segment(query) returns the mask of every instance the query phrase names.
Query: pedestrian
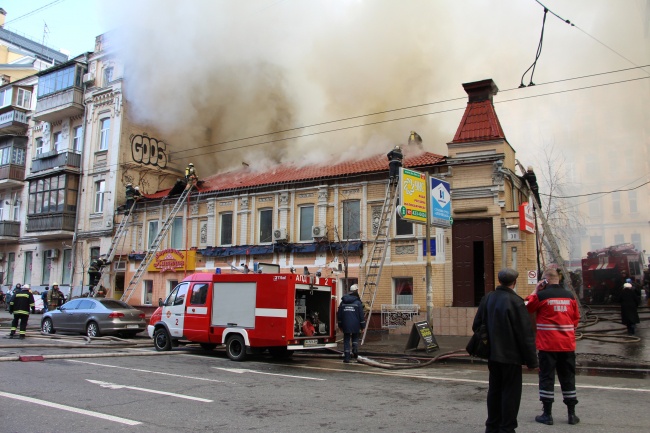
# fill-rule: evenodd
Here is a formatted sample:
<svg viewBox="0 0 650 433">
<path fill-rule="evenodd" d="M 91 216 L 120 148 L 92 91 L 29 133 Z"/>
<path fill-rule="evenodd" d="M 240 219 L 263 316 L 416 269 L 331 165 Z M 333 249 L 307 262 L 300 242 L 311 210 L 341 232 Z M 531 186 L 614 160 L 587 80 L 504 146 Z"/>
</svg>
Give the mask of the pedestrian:
<svg viewBox="0 0 650 433">
<path fill-rule="evenodd" d="M 53 311 L 62 305 L 64 300 L 64 294 L 60 291 L 59 286 L 57 282 L 53 282 L 51 285 L 51 289 L 48 291 L 47 300 L 48 309 Z"/>
<path fill-rule="evenodd" d="M 50 287 L 46 286 L 40 296 L 43 302 L 43 313 L 46 313 L 48 310 L 48 305 L 47 296 L 49 292 L 49 288 Z"/>
<path fill-rule="evenodd" d="M 13 338 L 15 335 L 17 327 L 19 326 L 19 338 L 24 339 L 26 335 L 26 328 L 30 312 L 35 313 L 35 304 L 33 294 L 31 293 L 29 284 L 25 284 L 22 288 L 17 291 L 15 291 L 9 305 L 9 313 L 14 315 L 9 336 L 9 338 Z"/>
<path fill-rule="evenodd" d="M 556 371 L 562 389 L 563 401 L 568 409 L 568 424 L 576 424 L 581 421 L 575 413 L 575 407 L 578 402 L 575 384 L 576 347 L 575 332 L 580 319 L 580 315 L 577 302 L 572 292 L 561 286 L 557 270 L 553 268 L 547 268 L 543 274 L 543 278 L 536 286 L 532 294 L 527 297 L 527 308 L 530 313 L 536 313 L 537 334 L 536 339 L 540 367 L 539 376 L 539 398 L 543 405 L 543 413 L 535 418 L 537 422 L 549 425 L 553 425 L 552 408 L 554 400 L 554 388 Z"/>
<path fill-rule="evenodd" d="M 402 166 L 403 156 L 400 146 L 395 146 L 387 155 L 389 162 L 389 183 L 397 180 L 399 176 L 399 170 Z"/>
<path fill-rule="evenodd" d="M 360 331 L 364 329 L 366 325 L 363 308 L 358 292 L 358 284 L 353 284 L 350 288 L 350 292 L 342 297 L 341 304 L 339 305 L 337 317 L 338 327 L 344 332 L 344 363 L 350 363 L 351 354 L 356 359 L 358 355 L 358 343 Z"/>
<path fill-rule="evenodd" d="M 623 324 L 626 325 L 628 335 L 635 335 L 636 324 L 640 322 L 638 311 L 638 306 L 641 301 L 641 295 L 636 291 L 631 283 L 625 283 L 619 297 L 619 301 L 621 306 L 621 319 Z"/>
<path fill-rule="evenodd" d="M 486 433 L 496 433 L 515 432 L 522 393 L 522 365 L 526 364 L 529 369 L 537 368 L 538 364 L 535 346 L 535 337 L 531 321 L 524 302 L 514 291 L 519 273 L 515 269 L 505 268 L 498 272 L 499 286 L 482 299 L 473 323 L 472 329 L 477 332 L 482 323 L 486 323 L 490 351 L 488 360 L 489 380 L 487 399 L 487 408 Z"/>
</svg>

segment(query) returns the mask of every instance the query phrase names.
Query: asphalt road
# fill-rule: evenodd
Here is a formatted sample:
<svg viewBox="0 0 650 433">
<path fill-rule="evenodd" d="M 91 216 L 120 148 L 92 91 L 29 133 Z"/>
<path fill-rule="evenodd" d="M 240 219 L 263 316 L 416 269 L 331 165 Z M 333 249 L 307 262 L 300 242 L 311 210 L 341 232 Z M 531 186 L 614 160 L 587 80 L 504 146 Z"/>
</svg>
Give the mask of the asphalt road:
<svg viewBox="0 0 650 433">
<path fill-rule="evenodd" d="M 0 401 L 1 413 L 0 432 L 256 432 L 370 431 L 399 432 L 482 432 L 486 413 L 487 372 L 482 366 L 470 367 L 454 365 L 395 371 L 382 370 L 359 364 L 345 364 L 331 355 L 316 357 L 296 356 L 291 360 L 279 362 L 261 356 L 240 364 L 228 360 L 223 351 L 175 350 L 170 355 L 124 356 L 133 353 L 152 353 L 152 348 L 123 349 L 118 357 L 74 358 L 79 355 L 115 352 L 101 349 L 72 349 L 38 348 L 16 350 L 0 348 L 0 357 L 15 353 L 63 354 L 65 359 L 50 359 L 40 362 L 0 361 Z M 644 409 L 650 395 L 650 379 L 579 376 L 578 380 L 579 414 L 583 421 L 577 426 L 567 425 L 564 406 L 560 403 L 555 406 L 556 426 L 550 427 L 534 423 L 534 416 L 540 412 L 535 374 L 526 374 L 518 432 L 644 432 L 650 424 L 650 412 Z M 33 345 L 43 339 L 36 337 L 26 340 Z M 555 398 L 562 399 L 558 388 Z M 2 339 L 2 345 L 14 341 Z"/>
</svg>

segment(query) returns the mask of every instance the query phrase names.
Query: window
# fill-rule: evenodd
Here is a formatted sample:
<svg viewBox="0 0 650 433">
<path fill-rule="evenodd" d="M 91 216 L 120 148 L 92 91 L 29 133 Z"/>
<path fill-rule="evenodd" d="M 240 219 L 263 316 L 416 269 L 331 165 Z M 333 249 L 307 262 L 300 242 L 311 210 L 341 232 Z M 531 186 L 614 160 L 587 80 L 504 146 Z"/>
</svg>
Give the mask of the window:
<svg viewBox="0 0 650 433">
<path fill-rule="evenodd" d="M 360 200 L 344 201 L 343 204 L 343 239 L 360 239 Z"/>
<path fill-rule="evenodd" d="M 631 243 L 634 244 L 635 248 L 639 251 L 642 251 L 641 244 L 641 234 L 639 233 L 632 233 L 631 238 Z"/>
<path fill-rule="evenodd" d="M 624 244 L 624 235 L 620 234 L 615 234 L 614 239 L 614 245 Z"/>
<path fill-rule="evenodd" d="M 95 182 L 95 197 L 94 212 L 99 213 L 103 212 L 104 202 L 105 186 L 105 182 L 106 181 L 103 180 Z"/>
<path fill-rule="evenodd" d="M 17 89 L 16 106 L 27 109 L 31 109 L 31 104 L 32 92 L 24 89 Z"/>
<path fill-rule="evenodd" d="M 1 196 L 0 197 L 0 221 L 3 221 L 4 219 L 4 208 L 5 198 Z M 1 285 L 1 281 L 0 283 Z"/>
<path fill-rule="evenodd" d="M 105 118 L 100 121 L 100 131 L 99 146 L 99 150 L 107 150 L 108 148 L 110 128 L 110 118 Z"/>
<path fill-rule="evenodd" d="M 2 107 L 6 105 L 10 105 L 11 99 L 11 88 L 8 88 L 0 90 L 0 107 Z"/>
<path fill-rule="evenodd" d="M 41 284 L 44 285 L 49 285 L 50 281 L 50 277 L 53 264 L 53 259 L 46 257 L 44 253 L 42 255 L 43 264 L 42 273 L 42 280 Z"/>
<path fill-rule="evenodd" d="M 394 286 L 394 292 L 395 304 L 401 305 L 402 304 L 413 304 L 413 278 L 393 278 Z"/>
<path fill-rule="evenodd" d="M 205 305 L 207 300 L 207 296 L 209 284 L 205 283 L 198 283 L 193 286 L 192 291 L 190 302 L 193 305 Z"/>
<path fill-rule="evenodd" d="M 173 289 L 173 290 L 167 298 L 164 303 L 165 306 L 169 306 L 182 305 L 184 302 L 185 297 L 188 291 L 189 283 L 181 283 Z"/>
<path fill-rule="evenodd" d="M 14 273 L 15 259 L 15 253 L 13 252 L 9 252 L 11 253 L 8 253 L 7 263 L 6 276 L 6 284 L 10 286 L 10 287 L 13 286 Z"/>
<path fill-rule="evenodd" d="M 152 304 L 153 294 L 153 280 L 145 280 L 143 281 L 144 287 L 144 298 L 143 303 L 146 305 L 150 305 Z"/>
<path fill-rule="evenodd" d="M 25 149 L 21 148 L 14 147 L 13 150 L 13 154 L 11 159 L 11 163 L 17 165 L 24 165 L 25 163 Z"/>
<path fill-rule="evenodd" d="M 2 147 L 4 148 L 0 148 L 0 165 L 5 165 L 9 164 L 11 153 L 11 147 Z"/>
<path fill-rule="evenodd" d="M 259 213 L 259 243 L 268 243 L 272 242 L 272 233 L 273 231 L 272 226 L 273 222 L 272 215 L 273 209 L 262 209 Z"/>
<path fill-rule="evenodd" d="M 24 271 L 23 280 L 22 284 L 31 284 L 32 269 L 33 253 L 32 251 L 26 251 L 25 254 Z"/>
<path fill-rule="evenodd" d="M 77 153 L 81 153 L 83 144 L 82 139 L 82 133 L 83 129 L 82 126 L 78 126 L 73 129 L 73 151 Z"/>
<path fill-rule="evenodd" d="M 154 221 L 149 221 L 148 226 L 148 238 L 147 249 L 150 249 L 158 233 L 158 223 L 160 223 L 156 220 Z"/>
<path fill-rule="evenodd" d="M 612 210 L 613 214 L 617 215 L 621 213 L 620 196 L 620 192 L 613 192 L 612 195 Z"/>
<path fill-rule="evenodd" d="M 314 224 L 314 206 L 301 206 L 300 209 L 300 231 L 299 240 L 303 241 L 312 240 L 312 227 Z"/>
<path fill-rule="evenodd" d="M 38 90 L 37 94 L 38 98 L 63 90 L 73 87 L 75 84 L 75 75 L 76 65 L 73 65 L 66 68 L 58 70 L 49 74 L 40 77 L 38 83 Z"/>
<path fill-rule="evenodd" d="M 346 283 L 346 279 L 344 278 L 341 279 L 341 287 L 343 291 L 342 293 L 347 294 L 349 291 L 349 287 L 350 287 L 354 284 L 358 284 L 358 278 L 356 278 L 348 277 L 347 281 L 347 285 Z"/>
<path fill-rule="evenodd" d="M 395 230 L 396 236 L 412 236 L 414 233 L 414 224 L 408 221 L 404 220 L 398 216 L 395 215 L 396 220 L 395 225 Z"/>
<path fill-rule="evenodd" d="M 110 82 L 113 81 L 113 69 L 112 67 L 108 67 L 104 69 L 103 86 L 107 87 Z"/>
<path fill-rule="evenodd" d="M 171 248 L 178 250 L 182 248 L 183 244 L 183 217 L 175 217 L 172 224 L 171 243 Z"/>
<path fill-rule="evenodd" d="M 591 246 L 589 250 L 594 251 L 598 249 L 603 248 L 603 243 L 602 236 L 590 236 L 590 244 Z"/>
<path fill-rule="evenodd" d="M 72 249 L 64 249 L 63 254 L 62 267 L 63 265 L 61 283 L 64 285 L 71 285 L 72 259 Z"/>
<path fill-rule="evenodd" d="M 77 204 L 78 185 L 79 179 L 77 175 L 67 174 L 62 174 L 52 177 L 34 180 L 30 181 L 29 190 L 29 204 L 28 213 L 32 215 L 35 214 L 43 214 L 55 212 L 75 212 Z"/>
<path fill-rule="evenodd" d="M 100 248 L 98 247 L 91 247 L 90 250 L 90 261 L 99 258 L 100 252 Z"/>
<path fill-rule="evenodd" d="M 178 284 L 178 280 L 168 280 L 168 283 L 166 291 L 166 297 Z"/>
<path fill-rule="evenodd" d="M 628 199 L 630 207 L 630 212 L 632 213 L 636 213 L 638 212 L 637 201 L 637 191 L 635 190 L 631 190 L 633 191 L 628 191 Z"/>
<path fill-rule="evenodd" d="M 95 303 L 93 300 L 89 300 L 88 299 L 84 300 L 81 300 L 81 301 L 78 305 L 77 309 L 80 310 L 87 310 L 94 309 L 95 307 Z"/>
<path fill-rule="evenodd" d="M 39 155 L 43 153 L 43 141 L 42 137 L 39 137 L 35 139 L 35 155 Z"/>
<path fill-rule="evenodd" d="M 232 245 L 233 243 L 232 239 L 233 235 L 233 226 L 232 228 L 233 220 L 233 215 L 231 211 L 226 213 L 220 213 L 220 245 Z"/>
<path fill-rule="evenodd" d="M 64 150 L 62 146 L 62 132 L 58 132 L 53 134 L 53 149 L 59 152 L 63 150 Z"/>
</svg>

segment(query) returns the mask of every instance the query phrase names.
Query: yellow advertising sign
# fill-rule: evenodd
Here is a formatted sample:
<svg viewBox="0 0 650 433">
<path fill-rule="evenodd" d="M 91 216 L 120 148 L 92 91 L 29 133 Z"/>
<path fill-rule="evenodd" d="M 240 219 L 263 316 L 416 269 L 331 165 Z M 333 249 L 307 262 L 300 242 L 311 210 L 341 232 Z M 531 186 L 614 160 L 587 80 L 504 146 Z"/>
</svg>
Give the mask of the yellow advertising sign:
<svg viewBox="0 0 650 433">
<path fill-rule="evenodd" d="M 400 170 L 400 186 L 401 190 L 400 197 L 400 204 L 398 208 L 398 212 L 401 218 L 408 221 L 416 223 L 426 224 L 427 218 L 426 196 L 427 192 L 426 183 L 426 174 L 411 170 L 402 168 Z"/>
<path fill-rule="evenodd" d="M 167 249 L 158 252 L 149 266 L 147 270 L 150 272 L 181 272 L 185 270 L 191 271 L 195 271 L 196 251 L 181 251 L 173 249 Z"/>
</svg>

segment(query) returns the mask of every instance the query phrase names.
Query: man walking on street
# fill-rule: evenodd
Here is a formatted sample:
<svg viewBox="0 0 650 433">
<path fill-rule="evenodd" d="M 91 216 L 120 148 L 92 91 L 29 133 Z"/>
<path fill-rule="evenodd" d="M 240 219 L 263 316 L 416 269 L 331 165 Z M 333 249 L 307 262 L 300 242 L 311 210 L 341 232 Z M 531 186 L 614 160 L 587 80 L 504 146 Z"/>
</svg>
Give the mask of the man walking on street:
<svg viewBox="0 0 650 433">
<path fill-rule="evenodd" d="M 488 359 L 489 379 L 487 402 L 488 416 L 486 422 L 485 433 L 514 433 L 518 425 L 517 421 L 522 391 L 522 364 L 526 364 L 530 370 L 538 366 L 536 354 L 534 333 L 531 321 L 522 298 L 514 292 L 519 272 L 513 269 L 505 268 L 498 272 L 499 287 L 482 299 L 473 323 L 472 329 L 476 332 L 483 322 L 487 327 L 490 354 Z"/>
<path fill-rule="evenodd" d="M 363 306 L 358 293 L 358 284 L 353 284 L 350 288 L 350 293 L 343 296 L 339 306 L 337 315 L 338 327 L 344 332 L 344 363 L 350 363 L 351 351 L 355 359 L 358 354 L 358 341 L 360 331 L 364 329 L 366 325 L 364 315 Z"/>
<path fill-rule="evenodd" d="M 560 278 L 557 269 L 549 268 L 543 272 L 543 279 L 539 282 L 531 295 L 527 299 L 527 308 L 530 313 L 537 313 L 536 321 L 537 325 L 536 346 L 539 351 L 538 355 L 540 368 L 539 375 L 539 397 L 543 404 L 543 413 L 535 418 L 537 422 L 549 425 L 553 425 L 552 408 L 554 400 L 554 388 L 556 371 L 561 385 L 563 400 L 568 409 L 568 423 L 573 425 L 579 423 L 580 419 L 575 413 L 575 406 L 578 402 L 575 385 L 575 352 L 576 346 L 575 331 L 580 319 L 579 309 L 574 294 L 559 284 Z"/>
<path fill-rule="evenodd" d="M 19 332 L 19 338 L 24 340 L 26 333 L 26 329 L 30 311 L 34 314 L 35 307 L 35 303 L 33 295 L 30 290 L 29 284 L 25 284 L 19 291 L 15 292 L 9 304 L 9 314 L 13 313 L 14 317 L 12 323 L 9 338 L 14 338 L 18 324 L 20 321 Z"/>
</svg>

